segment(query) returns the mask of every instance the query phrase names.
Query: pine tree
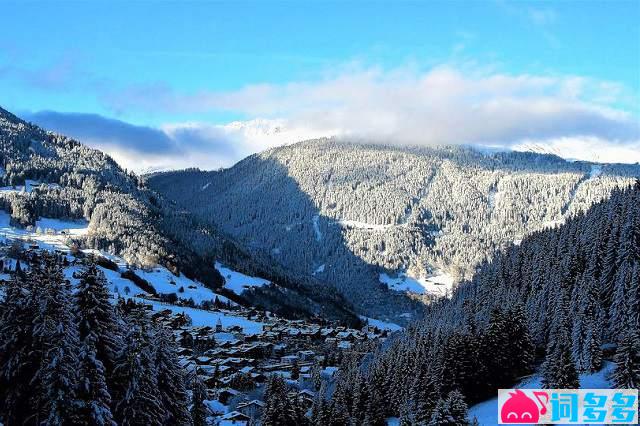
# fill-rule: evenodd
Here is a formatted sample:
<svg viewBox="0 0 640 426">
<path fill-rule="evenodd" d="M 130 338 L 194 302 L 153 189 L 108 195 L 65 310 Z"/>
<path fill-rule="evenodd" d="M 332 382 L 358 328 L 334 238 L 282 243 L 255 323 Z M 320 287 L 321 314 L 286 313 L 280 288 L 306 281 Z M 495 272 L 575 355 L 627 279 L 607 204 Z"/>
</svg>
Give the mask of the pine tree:
<svg viewBox="0 0 640 426">
<path fill-rule="evenodd" d="M 264 399 L 265 404 L 261 421 L 264 426 L 277 426 L 291 424 L 295 416 L 293 412 L 292 404 L 287 395 L 287 387 L 283 378 L 277 375 L 272 375 L 269 380 L 266 387 Z"/>
<path fill-rule="evenodd" d="M 439 399 L 434 409 L 430 420 L 427 426 L 438 426 L 453 425 L 451 412 L 449 411 L 449 407 L 446 401 L 442 399 Z"/>
<path fill-rule="evenodd" d="M 464 397 L 459 391 L 455 390 L 450 392 L 447 398 L 447 403 L 450 414 L 453 420 L 454 424 L 459 425 L 469 425 L 468 414 L 468 407 L 464 399 Z"/>
<path fill-rule="evenodd" d="M 419 424 L 424 424 L 428 423 L 431 417 L 438 400 L 439 390 L 439 385 L 434 373 L 424 366 L 421 373 L 415 379 L 411 389 L 411 394 L 413 399 L 413 403 L 411 407 L 411 412 L 413 420 Z"/>
<path fill-rule="evenodd" d="M 157 377 L 158 391 L 161 403 L 165 410 L 166 416 L 164 423 L 178 426 L 189 425 L 191 420 L 188 408 L 188 400 L 185 385 L 185 378 L 178 360 L 175 344 L 171 335 L 168 331 L 163 328 L 159 328 L 154 335 L 156 360 L 155 358 L 155 367 L 157 370 Z"/>
<path fill-rule="evenodd" d="M 80 339 L 84 339 L 90 334 L 94 334 L 97 357 L 102 363 L 107 371 L 112 371 L 114 361 L 121 345 L 121 327 L 116 317 L 104 275 L 92 261 L 81 273 L 75 297 L 76 313 Z"/>
<path fill-rule="evenodd" d="M 125 337 L 124 346 L 117 358 L 114 369 L 114 380 L 115 386 L 119 391 L 114 397 L 115 408 L 114 413 L 117 422 L 122 425 L 162 425 L 166 415 L 158 391 L 157 372 L 154 365 L 155 356 L 148 331 L 142 329 L 138 324 L 130 324 L 130 329 Z"/>
<path fill-rule="evenodd" d="M 331 411 L 326 399 L 326 384 L 322 382 L 320 389 L 315 396 L 311 411 L 311 424 L 314 426 L 331 426 Z"/>
<path fill-rule="evenodd" d="M 35 414 L 37 421 L 53 425 L 61 425 L 72 421 L 78 409 L 78 402 L 76 398 L 77 370 L 79 345 L 78 344 L 78 332 L 73 316 L 71 304 L 71 293 L 69 283 L 64 280 L 61 268 L 54 257 L 46 257 L 44 267 L 39 277 L 43 283 L 39 309 L 34 319 L 33 337 L 35 350 L 43 355 L 42 362 L 35 374 L 32 384 L 36 384 L 33 400 L 37 408 Z"/>
<path fill-rule="evenodd" d="M 198 374 L 198 369 L 195 370 L 192 382 L 192 387 L 191 410 L 190 412 L 193 426 L 207 426 L 207 418 L 209 414 L 204 402 L 207 398 L 206 389 Z"/>
<path fill-rule="evenodd" d="M 613 375 L 613 381 L 616 388 L 624 388 L 629 389 L 640 388 L 640 334 L 637 329 L 628 329 L 623 335 L 618 344 L 614 358 L 615 368 Z"/>
<path fill-rule="evenodd" d="M 79 424 L 106 426 L 116 426 L 110 407 L 111 403 L 111 398 L 107 389 L 104 366 L 97 356 L 97 351 L 95 343 L 96 338 L 94 334 L 90 332 L 81 343 L 79 371 L 78 370 L 79 381 L 77 392 L 77 396 L 79 403 L 79 407 L 77 411 L 77 420 Z"/>
<path fill-rule="evenodd" d="M 368 388 L 369 390 L 369 398 L 364 421 L 365 425 L 372 426 L 384 425 L 386 422 L 385 420 L 387 416 L 385 378 L 385 373 L 380 366 L 375 366 L 372 371 Z"/>
<path fill-rule="evenodd" d="M 22 424 L 33 414 L 29 396 L 32 394 L 33 389 L 31 384 L 41 358 L 38 353 L 34 351 L 33 332 L 33 322 L 37 309 L 38 293 L 23 276 L 15 275 L 5 287 L 5 296 L 1 303 L 3 307 L 0 319 L 0 420 L 7 424 Z"/>
</svg>

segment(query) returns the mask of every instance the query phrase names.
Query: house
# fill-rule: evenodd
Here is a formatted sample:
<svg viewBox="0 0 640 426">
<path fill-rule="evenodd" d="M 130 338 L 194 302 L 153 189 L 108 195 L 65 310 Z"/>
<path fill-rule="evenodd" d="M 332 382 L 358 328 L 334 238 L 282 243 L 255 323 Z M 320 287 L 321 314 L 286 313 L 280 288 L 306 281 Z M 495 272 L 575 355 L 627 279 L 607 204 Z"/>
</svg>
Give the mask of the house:
<svg viewBox="0 0 640 426">
<path fill-rule="evenodd" d="M 197 357 L 193 360 L 199 365 L 209 365 L 211 361 L 211 358 L 206 356 L 200 356 L 198 357 Z"/>
<path fill-rule="evenodd" d="M 242 413 L 238 411 L 233 411 L 223 416 L 222 416 L 221 420 L 220 425 L 247 425 L 251 418 Z"/>
<path fill-rule="evenodd" d="M 297 356 L 298 354 L 299 359 L 303 361 L 310 361 L 314 359 L 315 354 L 316 353 L 310 350 L 304 350 L 302 351 L 298 351 Z"/>
<path fill-rule="evenodd" d="M 298 361 L 299 359 L 298 355 L 287 355 L 281 357 L 280 362 L 286 364 L 293 364 L 293 363 Z"/>
<path fill-rule="evenodd" d="M 251 401 L 238 404 L 235 411 L 238 411 L 245 415 L 251 419 L 259 419 L 262 415 L 263 410 L 265 405 L 262 401 L 256 400 L 251 400 Z"/>
<path fill-rule="evenodd" d="M 218 400 L 222 403 L 226 405 L 229 401 L 230 399 L 241 395 L 241 392 L 231 388 L 223 388 L 218 391 Z"/>
</svg>

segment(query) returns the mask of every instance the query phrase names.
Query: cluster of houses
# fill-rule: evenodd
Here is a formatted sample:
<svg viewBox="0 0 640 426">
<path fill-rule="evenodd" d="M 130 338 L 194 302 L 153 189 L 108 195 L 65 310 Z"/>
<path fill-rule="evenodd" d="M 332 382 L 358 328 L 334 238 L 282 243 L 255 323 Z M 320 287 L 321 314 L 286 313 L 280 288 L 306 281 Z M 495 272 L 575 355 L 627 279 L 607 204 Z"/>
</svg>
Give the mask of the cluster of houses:
<svg viewBox="0 0 640 426">
<path fill-rule="evenodd" d="M 387 337 L 388 331 L 365 325 L 361 330 L 338 326 L 323 325 L 301 320 L 288 320 L 268 314 L 258 314 L 249 310 L 219 311 L 221 315 L 213 326 L 191 326 L 187 315 L 167 309 L 153 313 L 153 319 L 173 330 L 178 346 L 178 353 L 185 368 L 197 373 L 207 388 L 211 413 L 220 424 L 247 424 L 260 418 L 264 404 L 262 400 L 264 386 L 270 375 L 277 374 L 286 379 L 292 389 L 290 397 L 296 398 L 304 408 L 310 409 L 315 397 L 316 381 L 323 377 L 330 380 L 343 353 Z M 225 319 L 230 317 L 260 320 L 262 331 L 249 333 L 238 325 L 224 325 Z"/>
</svg>

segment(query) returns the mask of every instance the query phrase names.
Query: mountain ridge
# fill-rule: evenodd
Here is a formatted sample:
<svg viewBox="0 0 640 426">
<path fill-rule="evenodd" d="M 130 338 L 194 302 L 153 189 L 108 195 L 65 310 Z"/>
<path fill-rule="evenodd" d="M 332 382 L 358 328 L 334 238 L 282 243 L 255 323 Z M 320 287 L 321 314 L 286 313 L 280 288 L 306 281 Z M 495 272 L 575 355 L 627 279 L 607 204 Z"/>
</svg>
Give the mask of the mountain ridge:
<svg viewBox="0 0 640 426">
<path fill-rule="evenodd" d="M 43 130 L 2 109 L 0 113 L 0 165 L 3 171 L 0 181 L 0 209 L 10 212 L 12 224 L 23 227 L 30 226 L 41 216 L 64 219 L 86 219 L 89 223 L 89 232 L 74 244 L 105 251 L 125 258 L 128 263 L 145 267 L 161 264 L 176 274 L 182 272 L 213 288 L 222 287 L 223 279 L 214 266 L 217 260 L 250 274 L 261 275 L 278 284 L 249 292 L 242 300 L 246 303 L 293 315 L 325 315 L 330 318 L 358 322 L 357 318 L 350 310 L 349 305 L 326 289 L 313 285 L 313 280 L 295 281 L 279 266 L 270 264 L 262 257 L 248 254 L 235 240 L 212 226 L 203 223 L 184 210 L 178 209 L 168 200 L 148 187 L 136 175 L 126 172 L 109 156 L 97 150 L 89 148 L 74 139 Z"/>
<path fill-rule="evenodd" d="M 202 219 L 236 238 L 252 253 L 263 253 L 301 276 L 311 275 L 335 287 L 368 316 L 381 317 L 411 313 L 416 307 L 386 289 L 380 280 L 382 272 L 392 277 L 403 272 L 420 283 L 443 271 L 457 279 L 472 277 L 476 266 L 495 252 L 520 239 L 529 232 L 556 224 L 608 196 L 612 189 L 629 183 L 640 174 L 640 166 L 622 164 L 604 165 L 586 162 L 568 162 L 555 155 L 520 152 L 484 153 L 460 146 L 402 148 L 390 145 L 351 143 L 333 138 L 324 138 L 271 149 L 248 157 L 228 169 L 209 172 L 192 170 L 154 174 L 147 178 L 148 185 Z M 389 310 L 374 305 L 395 306 Z"/>
</svg>

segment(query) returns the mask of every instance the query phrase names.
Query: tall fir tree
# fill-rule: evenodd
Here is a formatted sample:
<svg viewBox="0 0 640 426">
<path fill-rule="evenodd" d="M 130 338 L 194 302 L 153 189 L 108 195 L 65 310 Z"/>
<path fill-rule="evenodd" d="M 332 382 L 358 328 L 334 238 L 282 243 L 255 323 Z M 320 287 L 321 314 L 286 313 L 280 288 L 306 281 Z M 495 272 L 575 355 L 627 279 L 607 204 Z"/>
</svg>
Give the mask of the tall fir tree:
<svg viewBox="0 0 640 426">
<path fill-rule="evenodd" d="M 152 340 L 147 326 L 145 329 L 136 324 L 132 324 L 125 337 L 124 346 L 117 357 L 114 369 L 114 380 L 115 386 L 119 391 L 114 397 L 115 408 L 114 413 L 117 422 L 122 425 L 140 425 L 157 426 L 162 425 L 166 415 L 158 391 L 157 371 L 155 365 L 155 355 L 152 344 Z"/>
<path fill-rule="evenodd" d="M 89 333 L 80 344 L 79 369 L 78 373 L 79 379 L 77 390 L 77 398 L 79 403 L 79 407 L 77 411 L 77 419 L 79 424 L 95 425 L 100 426 L 116 426 L 111 410 L 111 398 L 107 388 L 105 373 L 105 369 L 102 363 L 98 358 L 96 346 L 95 342 L 96 338 L 93 333 Z"/>
<path fill-rule="evenodd" d="M 208 410 L 204 402 L 207 398 L 206 388 L 199 375 L 199 370 L 196 368 L 191 381 L 192 383 L 191 389 L 192 391 L 190 415 L 194 426 L 207 426 L 207 418 L 209 414 Z"/>
<path fill-rule="evenodd" d="M 60 265 L 54 256 L 49 255 L 44 258 L 44 266 L 39 277 L 42 281 L 42 293 L 40 297 L 39 309 L 34 319 L 33 337 L 35 350 L 42 355 L 42 360 L 32 382 L 36 386 L 32 398 L 36 408 L 34 415 L 36 422 L 54 425 L 63 425 L 73 421 L 78 409 L 79 404 L 76 398 L 77 370 L 79 350 L 78 333 L 71 307 L 71 292 L 69 283 L 64 279 Z"/>
<path fill-rule="evenodd" d="M 159 327 L 154 334 L 155 350 L 156 357 L 155 362 L 155 367 L 157 370 L 157 388 L 160 398 L 161 403 L 165 410 L 166 416 L 164 420 L 164 424 L 180 426 L 188 425 L 192 422 L 188 408 L 188 399 L 185 386 L 185 379 L 182 368 L 179 363 L 176 346 L 172 336 L 168 331 L 161 327 Z"/>
</svg>

